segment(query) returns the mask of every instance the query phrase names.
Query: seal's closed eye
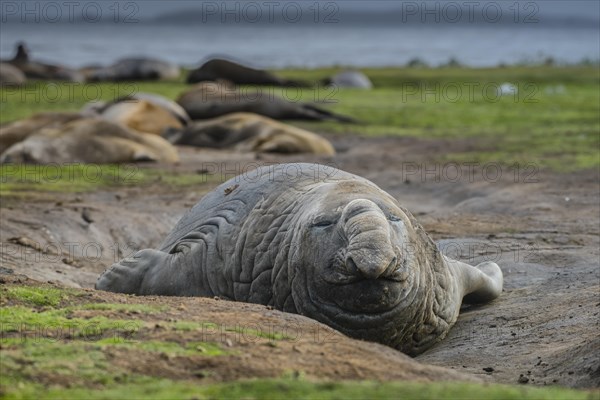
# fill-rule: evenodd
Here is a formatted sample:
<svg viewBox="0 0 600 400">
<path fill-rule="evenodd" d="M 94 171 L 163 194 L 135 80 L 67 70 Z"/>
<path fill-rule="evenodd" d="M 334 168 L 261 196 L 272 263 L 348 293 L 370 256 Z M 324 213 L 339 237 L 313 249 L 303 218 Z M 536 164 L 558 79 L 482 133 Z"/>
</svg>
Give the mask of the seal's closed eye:
<svg viewBox="0 0 600 400">
<path fill-rule="evenodd" d="M 325 228 L 333 226 L 336 222 L 332 219 L 326 218 L 316 218 L 311 225 L 311 227 L 316 228 Z"/>
</svg>

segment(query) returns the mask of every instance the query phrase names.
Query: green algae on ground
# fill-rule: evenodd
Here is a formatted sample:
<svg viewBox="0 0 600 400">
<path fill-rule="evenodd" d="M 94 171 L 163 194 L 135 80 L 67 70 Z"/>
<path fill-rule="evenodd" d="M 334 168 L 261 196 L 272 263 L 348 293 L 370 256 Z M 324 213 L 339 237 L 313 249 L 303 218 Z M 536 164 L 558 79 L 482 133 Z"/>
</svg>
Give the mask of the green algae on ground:
<svg viewBox="0 0 600 400">
<path fill-rule="evenodd" d="M 123 164 L 119 165 L 107 164 L 94 164 L 71 163 L 67 164 L 31 165 L 18 165 L 12 164 L 0 165 L 0 195 L 5 196 L 25 195 L 42 192 L 55 192 L 74 193 L 87 192 L 104 188 L 139 186 L 147 186 L 157 182 L 165 185 L 177 187 L 197 185 L 209 182 L 214 177 L 201 173 L 181 173 L 168 168 L 158 169 L 154 168 L 142 167 L 136 164 Z"/>
<path fill-rule="evenodd" d="M 576 391 L 554 387 L 546 388 L 500 385 L 433 382 L 427 383 L 403 382 L 317 382 L 309 380 L 302 371 L 284 372 L 279 379 L 248 380 L 214 384 L 203 383 L 215 374 L 209 362 L 196 364 L 195 360 L 223 356 L 239 356 L 239 350 L 226 351 L 220 344 L 199 339 L 197 329 L 217 330 L 219 325 L 211 322 L 169 321 L 161 322 L 162 327 L 180 331 L 180 335 L 174 336 L 164 329 L 156 329 L 155 320 L 150 324 L 145 318 L 157 318 L 157 313 L 173 311 L 162 305 L 98 303 L 96 298 L 81 290 L 23 286 L 8 286 L 1 292 L 10 293 L 11 300 L 22 304 L 0 308 L 0 397 L 7 399 L 105 399 L 124 398 L 133 399 L 246 398 L 251 399 L 274 398 L 324 399 L 401 398 L 406 399 L 429 398 L 444 399 L 477 398 L 502 399 L 593 399 L 597 392 Z M 189 365 L 197 365 L 197 370 L 187 370 L 181 380 L 166 379 L 155 369 L 130 369 L 129 360 L 166 360 L 167 364 L 187 357 Z M 240 334 L 275 340 L 286 340 L 285 334 L 248 330 L 224 326 L 223 330 L 229 334 Z M 110 312 L 136 314 L 134 319 L 110 319 L 96 313 Z M 78 312 L 88 317 L 79 319 Z"/>
<path fill-rule="evenodd" d="M 207 385 L 195 384 L 189 381 L 175 381 L 164 379 L 146 380 L 140 377 L 126 384 L 109 385 L 97 390 L 75 387 L 67 389 L 63 388 L 55 388 L 47 390 L 39 385 L 28 383 L 5 393 L 5 399 L 24 399 L 42 395 L 44 399 L 75 399 L 84 398 L 89 400 L 125 398 L 130 399 L 232 399 L 236 398 L 253 399 L 318 399 L 322 400 L 357 399 L 473 399 L 508 400 L 512 399 L 527 400 L 531 399 L 542 400 L 546 399 L 559 400 L 592 400 L 597 398 L 597 393 L 557 388 L 539 388 L 519 386 L 438 382 L 423 383 L 405 382 L 377 382 L 365 381 L 331 382 L 312 382 L 307 380 L 277 379 L 264 379 Z"/>
<path fill-rule="evenodd" d="M 20 306 L 0 307 L 0 332 L 16 332 L 22 335 L 33 335 L 37 337 L 43 337 L 66 338 L 79 337 L 85 340 L 96 340 L 107 336 L 130 337 L 139 330 L 142 324 L 138 321 L 125 319 L 121 320 L 97 316 L 85 319 L 71 317 L 72 310 L 68 308 L 62 309 L 36 310 Z"/>
<path fill-rule="evenodd" d="M 186 355 L 217 356 L 227 354 L 218 344 L 210 342 L 196 341 L 190 341 L 183 344 L 172 341 L 143 340 L 122 340 L 119 338 L 110 338 L 97 341 L 96 344 L 103 346 L 111 346 L 129 348 L 142 351 L 163 353 L 171 355 Z"/>
<path fill-rule="evenodd" d="M 14 287 L 10 287 L 0 293 L 0 297 L 3 299 L 21 302 L 25 304 L 39 306 L 49 306 L 54 307 L 67 300 L 77 292 L 71 290 L 43 287 L 19 286 Z"/>
<path fill-rule="evenodd" d="M 149 314 L 156 313 L 168 310 L 169 306 L 159 305 L 133 304 L 113 303 L 88 303 L 75 308 L 75 309 L 88 310 L 130 312 L 128 313 L 143 314 Z"/>
<path fill-rule="evenodd" d="M 107 355 L 104 347 L 94 342 L 77 341 L 56 341 L 49 339 L 35 339 L 14 340 L 8 343 L 5 338 L 2 342 L 2 356 L 0 360 L 0 365 L 3 372 L 0 378 L 0 386 L 3 392 L 12 393 L 14 398 L 45 398 L 44 392 L 49 388 L 54 388 L 67 386 L 95 388 L 118 385 L 124 383 L 136 383 L 140 378 L 147 381 L 151 378 L 136 374 L 132 374 L 128 371 L 115 366 Z M 32 391 L 37 394 L 31 395 Z"/>
<path fill-rule="evenodd" d="M 184 331 L 205 330 L 216 330 L 218 327 L 218 325 L 210 322 L 205 322 L 183 321 L 176 321 L 168 323 L 168 326 L 172 329 L 177 331 L 181 331 L 186 332 Z"/>
</svg>

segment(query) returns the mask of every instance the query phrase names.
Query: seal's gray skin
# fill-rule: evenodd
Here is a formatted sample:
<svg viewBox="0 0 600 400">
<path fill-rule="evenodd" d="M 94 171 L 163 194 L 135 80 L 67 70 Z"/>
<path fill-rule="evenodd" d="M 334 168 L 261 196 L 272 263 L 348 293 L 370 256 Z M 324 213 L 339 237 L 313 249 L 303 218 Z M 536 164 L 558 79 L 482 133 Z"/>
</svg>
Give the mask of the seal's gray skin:
<svg viewBox="0 0 600 400">
<path fill-rule="evenodd" d="M 502 273 L 495 263 L 484 263 L 475 267 L 445 258 L 414 218 L 389 195 L 367 180 L 342 171 L 313 164 L 281 164 L 274 167 L 264 167 L 228 181 L 207 195 L 185 215 L 157 250 L 142 250 L 112 266 L 97 280 L 96 289 L 140 295 L 216 296 L 232 300 L 270 305 L 283 311 L 301 314 L 322 322 L 353 337 L 384 343 L 411 355 L 419 354 L 443 338 L 456 321 L 463 297 L 473 302 L 487 302 L 500 295 L 502 288 Z"/>
<path fill-rule="evenodd" d="M 280 78 L 269 72 L 263 70 L 251 68 L 229 60 L 216 58 L 208 61 L 198 68 L 189 72 L 187 83 L 198 83 L 204 81 L 209 81 L 226 80 L 236 84 L 251 84 L 255 85 L 286 86 L 306 87 L 308 84 L 302 82 Z"/>
<path fill-rule="evenodd" d="M 336 86 L 340 88 L 353 88 L 368 89 L 372 89 L 373 85 L 369 78 L 361 72 L 355 71 L 343 71 L 325 80 L 324 84 L 328 85 L 332 85 Z"/>
<path fill-rule="evenodd" d="M 111 66 L 93 69 L 92 67 L 86 74 L 88 81 L 92 82 L 105 81 L 137 81 L 154 80 L 177 79 L 180 74 L 180 70 L 178 66 L 165 61 L 149 58 L 127 58 L 118 61 Z"/>
<path fill-rule="evenodd" d="M 236 112 L 248 112 L 263 115 L 274 119 L 315 120 L 319 121 L 330 120 L 345 122 L 355 122 L 352 118 L 336 114 L 309 104 L 289 102 L 282 98 L 266 92 L 251 89 L 241 90 L 221 84 L 213 83 L 200 83 L 178 97 L 177 101 L 193 120 L 213 118 Z"/>
<path fill-rule="evenodd" d="M 64 66 L 48 64 L 34 61 L 30 59 L 29 53 L 24 43 L 18 43 L 16 50 L 16 54 L 13 59 L 1 61 L 17 68 L 25 75 L 27 79 L 56 80 L 76 82 L 83 82 L 84 78 L 82 74 L 75 70 Z"/>
</svg>

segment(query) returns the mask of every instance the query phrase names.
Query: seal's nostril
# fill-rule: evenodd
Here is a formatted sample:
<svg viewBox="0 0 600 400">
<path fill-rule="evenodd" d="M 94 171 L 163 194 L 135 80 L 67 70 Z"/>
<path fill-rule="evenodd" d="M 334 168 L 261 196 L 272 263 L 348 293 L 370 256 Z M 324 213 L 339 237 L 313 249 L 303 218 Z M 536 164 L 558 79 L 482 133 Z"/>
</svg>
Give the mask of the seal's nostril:
<svg viewBox="0 0 600 400">
<path fill-rule="evenodd" d="M 359 276 L 360 274 L 360 272 L 356 264 L 352 258 L 351 257 L 347 257 L 345 262 L 346 266 L 347 269 L 349 274 Z"/>
<path fill-rule="evenodd" d="M 397 265 L 397 257 L 394 257 L 390 263 L 387 269 L 387 271 L 391 271 L 395 270 L 395 269 Z"/>
</svg>

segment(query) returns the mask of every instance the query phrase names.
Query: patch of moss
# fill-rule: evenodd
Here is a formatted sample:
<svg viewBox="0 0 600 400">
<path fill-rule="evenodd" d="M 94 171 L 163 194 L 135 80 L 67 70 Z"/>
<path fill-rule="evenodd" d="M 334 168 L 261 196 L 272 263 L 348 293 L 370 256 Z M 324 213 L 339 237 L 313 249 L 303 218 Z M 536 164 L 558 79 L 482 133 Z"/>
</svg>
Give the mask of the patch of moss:
<svg viewBox="0 0 600 400">
<path fill-rule="evenodd" d="M 74 292 L 67 289 L 61 289 L 41 287 L 21 286 L 11 286 L 0 292 L 2 298 L 8 300 L 16 301 L 27 305 L 56 307 L 62 302 L 67 301 Z"/>
<path fill-rule="evenodd" d="M 107 164 L 91 164 L 74 163 L 70 164 L 28 165 L 7 164 L 0 166 L 0 196 L 27 196 L 32 193 L 51 192 L 77 193 L 112 187 L 146 186 L 159 182 L 172 186 L 187 186 L 204 184 L 212 179 L 210 175 L 198 173 L 183 173 L 167 169 L 160 169 L 149 167 L 143 168 L 136 164 L 123 164 L 119 165 Z"/>
<path fill-rule="evenodd" d="M 134 340 L 123 340 L 119 338 L 109 338 L 97 341 L 96 344 L 103 346 L 111 346 L 132 348 L 136 350 L 163 353 L 171 355 L 188 355 L 217 356 L 227 354 L 217 343 L 196 341 L 188 342 L 183 345 L 172 341 L 166 341 L 146 340 L 142 341 Z"/>
<path fill-rule="evenodd" d="M 3 347 L 8 346 L 8 349 L 3 349 L 3 355 L 0 361 L 3 373 L 0 382 L 5 387 L 27 388 L 29 386 L 37 386 L 34 382 L 53 382 L 58 386 L 63 386 L 65 382 L 69 382 L 68 386 L 85 386 L 92 387 L 100 385 L 114 385 L 127 380 L 127 374 L 112 365 L 103 352 L 101 347 L 93 343 L 88 343 L 81 341 L 55 341 L 48 339 L 26 339 L 18 341 L 12 338 L 12 343 L 7 343 L 5 338 L 2 342 Z"/>
<path fill-rule="evenodd" d="M 191 331 L 198 330 L 216 332 L 219 325 L 213 323 L 207 322 L 182 321 L 177 321 L 167 324 L 172 329 L 178 331 Z"/>
<path fill-rule="evenodd" d="M 384 382 L 313 382 L 305 380 L 277 379 L 255 380 L 209 385 L 199 385 L 184 381 L 177 382 L 164 379 L 147 380 L 139 379 L 133 382 L 106 387 L 101 390 L 92 390 L 80 388 L 62 389 L 50 389 L 41 393 L 39 386 L 28 383 L 17 389 L 11 388 L 5 395 L 5 399 L 22 399 L 43 393 L 43 399 L 85 398 L 90 400 L 123 398 L 134 399 L 187 399 L 191 398 L 206 399 L 232 399 L 236 398 L 253 399 L 321 399 L 325 400 L 342 399 L 458 399 L 474 399 L 482 398 L 494 400 L 508 400 L 512 399 L 527 400 L 531 399 L 574 400 L 593 399 L 597 394 L 582 391 L 554 388 L 542 388 L 488 384 L 444 383 Z"/>
<path fill-rule="evenodd" d="M 150 314 L 167 311 L 170 308 L 167 306 L 136 304 L 108 303 L 90 303 L 70 308 L 72 310 L 80 309 L 85 310 L 112 311 L 121 311 L 140 314 Z"/>
<path fill-rule="evenodd" d="M 53 338 L 57 340 L 73 338 L 79 338 L 92 341 L 107 337 L 122 337 L 129 338 L 139 330 L 142 325 L 141 321 L 129 320 L 116 320 L 98 316 L 87 319 L 71 317 L 71 309 L 52 309 L 39 311 L 20 306 L 4 307 L 0 309 L 0 332 L 17 334 L 21 336 L 40 338 Z"/>
</svg>

